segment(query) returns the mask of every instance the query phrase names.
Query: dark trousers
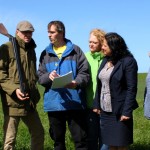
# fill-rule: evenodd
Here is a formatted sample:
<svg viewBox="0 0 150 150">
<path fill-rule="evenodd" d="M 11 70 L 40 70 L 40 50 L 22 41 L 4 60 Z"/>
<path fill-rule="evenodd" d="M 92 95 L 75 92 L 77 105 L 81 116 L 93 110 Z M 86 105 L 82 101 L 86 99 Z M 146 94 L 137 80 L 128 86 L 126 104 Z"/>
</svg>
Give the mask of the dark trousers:
<svg viewBox="0 0 150 150">
<path fill-rule="evenodd" d="M 69 111 L 62 111 L 52 112 L 48 112 L 49 121 L 50 123 L 50 127 L 49 132 L 51 137 L 54 141 L 54 150 L 66 150 L 65 143 L 66 123 L 66 122 L 68 123 L 68 127 L 71 133 L 73 140 L 75 144 L 75 149 L 78 150 L 87 150 L 87 135 L 86 118 L 86 112 L 83 110 L 71 110 Z"/>
<path fill-rule="evenodd" d="M 102 143 L 101 139 L 100 126 L 100 115 L 99 115 L 92 111 L 94 110 L 90 109 L 87 109 L 87 125 L 88 141 L 88 150 L 109 150 L 109 147 L 107 145 L 103 144 Z"/>
<path fill-rule="evenodd" d="M 88 150 L 100 150 L 101 143 L 100 132 L 100 119 L 99 115 L 92 111 L 92 109 L 87 109 L 87 123 L 88 131 L 87 129 L 88 137 Z"/>
</svg>

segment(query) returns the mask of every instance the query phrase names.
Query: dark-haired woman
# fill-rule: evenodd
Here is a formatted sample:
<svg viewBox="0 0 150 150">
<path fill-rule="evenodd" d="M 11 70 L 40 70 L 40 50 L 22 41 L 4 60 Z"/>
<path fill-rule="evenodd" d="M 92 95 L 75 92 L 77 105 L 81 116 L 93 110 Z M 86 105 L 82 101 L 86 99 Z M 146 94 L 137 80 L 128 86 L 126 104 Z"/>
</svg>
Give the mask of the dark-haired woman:
<svg viewBox="0 0 150 150">
<path fill-rule="evenodd" d="M 128 145 L 133 144 L 133 110 L 137 108 L 138 106 L 136 99 L 137 87 L 137 74 L 138 68 L 137 63 L 130 51 L 128 49 L 126 44 L 124 40 L 121 36 L 116 33 L 106 33 L 104 43 L 102 47 L 102 50 L 105 57 L 99 69 L 97 77 L 97 87 L 93 111 L 99 113 L 101 117 L 101 123 L 100 125 L 102 140 L 103 143 L 110 146 L 110 150 L 127 150 Z"/>
</svg>

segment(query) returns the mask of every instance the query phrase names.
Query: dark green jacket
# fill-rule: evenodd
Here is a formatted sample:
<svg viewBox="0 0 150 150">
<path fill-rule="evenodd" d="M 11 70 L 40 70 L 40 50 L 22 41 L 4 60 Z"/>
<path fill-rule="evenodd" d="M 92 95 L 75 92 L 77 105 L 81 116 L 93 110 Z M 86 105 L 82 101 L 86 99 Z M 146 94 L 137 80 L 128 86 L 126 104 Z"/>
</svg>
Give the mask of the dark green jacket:
<svg viewBox="0 0 150 150">
<path fill-rule="evenodd" d="M 18 73 L 18 70 L 16 65 L 16 61 L 13 50 L 12 43 L 8 42 L 0 47 L 0 82 L 2 90 L 1 91 L 1 97 L 3 108 L 4 114 L 14 116 L 23 116 L 27 115 L 27 112 L 34 109 L 36 107 L 36 103 L 39 101 L 40 97 L 39 91 L 38 91 L 36 83 L 37 82 L 36 67 L 36 58 L 35 49 L 36 45 L 33 39 L 29 42 L 31 43 L 26 44 L 17 36 L 16 35 L 17 44 L 18 50 L 19 48 L 21 62 L 23 78 L 23 82 L 25 86 L 27 94 L 28 92 L 29 94 L 30 100 L 22 101 L 17 98 L 15 93 L 15 89 L 20 88 Z"/>
</svg>

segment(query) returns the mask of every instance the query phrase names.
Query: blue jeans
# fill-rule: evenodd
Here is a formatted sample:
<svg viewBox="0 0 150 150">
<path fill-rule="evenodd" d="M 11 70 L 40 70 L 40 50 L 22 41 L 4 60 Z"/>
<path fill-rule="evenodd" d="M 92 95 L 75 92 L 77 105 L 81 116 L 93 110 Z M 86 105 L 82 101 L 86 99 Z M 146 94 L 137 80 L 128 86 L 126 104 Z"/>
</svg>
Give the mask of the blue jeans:
<svg viewBox="0 0 150 150">
<path fill-rule="evenodd" d="M 109 150 L 109 146 L 104 144 L 100 147 L 100 150 Z"/>
</svg>

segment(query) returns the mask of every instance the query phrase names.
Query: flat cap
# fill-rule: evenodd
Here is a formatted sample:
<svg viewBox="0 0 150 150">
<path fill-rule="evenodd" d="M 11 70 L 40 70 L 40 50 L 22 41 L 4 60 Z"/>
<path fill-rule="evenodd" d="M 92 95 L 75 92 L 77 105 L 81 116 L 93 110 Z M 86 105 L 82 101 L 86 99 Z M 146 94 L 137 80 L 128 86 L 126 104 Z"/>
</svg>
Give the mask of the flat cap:
<svg viewBox="0 0 150 150">
<path fill-rule="evenodd" d="M 17 28 L 19 31 L 30 31 L 34 32 L 34 28 L 32 24 L 30 22 L 26 21 L 22 21 L 18 23 Z"/>
</svg>

